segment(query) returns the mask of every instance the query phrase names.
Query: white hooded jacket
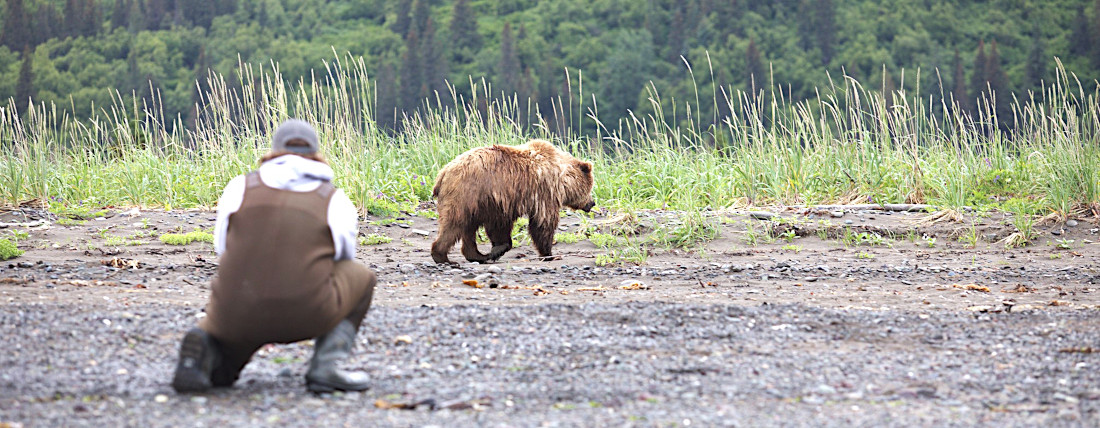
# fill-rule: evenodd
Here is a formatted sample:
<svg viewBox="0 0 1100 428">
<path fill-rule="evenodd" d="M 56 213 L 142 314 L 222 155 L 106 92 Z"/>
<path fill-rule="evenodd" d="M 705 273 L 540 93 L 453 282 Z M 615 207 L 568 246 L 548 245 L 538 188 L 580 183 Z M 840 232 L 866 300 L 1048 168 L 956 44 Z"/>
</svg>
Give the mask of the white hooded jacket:
<svg viewBox="0 0 1100 428">
<path fill-rule="evenodd" d="M 317 189 L 323 182 L 333 180 L 333 171 L 328 165 L 294 155 L 284 155 L 263 163 L 258 170 L 261 181 L 266 185 L 276 189 L 300 192 L 308 192 Z M 356 237 L 358 233 L 358 214 L 354 205 L 342 190 L 337 189 L 331 197 L 327 213 L 328 224 L 332 234 L 335 251 L 334 260 L 349 260 L 354 258 L 356 250 Z M 245 189 L 245 174 L 234 178 L 226 186 L 219 200 L 214 234 L 216 254 L 221 255 L 226 251 L 226 239 L 230 215 L 238 211 L 242 203 Z"/>
</svg>

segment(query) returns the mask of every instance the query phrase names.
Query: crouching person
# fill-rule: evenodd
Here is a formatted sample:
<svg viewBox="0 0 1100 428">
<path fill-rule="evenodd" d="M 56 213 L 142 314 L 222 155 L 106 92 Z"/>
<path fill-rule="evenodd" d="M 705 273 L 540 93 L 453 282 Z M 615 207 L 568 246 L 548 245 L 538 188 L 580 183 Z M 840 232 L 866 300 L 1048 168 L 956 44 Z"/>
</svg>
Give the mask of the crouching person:
<svg viewBox="0 0 1100 428">
<path fill-rule="evenodd" d="M 369 309 L 376 281 L 374 272 L 354 261 L 357 231 L 357 210 L 345 194 L 332 186 L 333 171 L 318 153 L 319 139 L 313 127 L 304 121 L 292 119 L 281 124 L 274 133 L 271 152 L 263 157 L 259 169 L 229 181 L 219 201 L 215 230 L 215 250 L 221 257 L 204 318 L 184 336 L 172 385 L 177 392 L 201 392 L 210 388 L 231 386 L 256 350 L 267 343 L 290 343 L 316 337 L 313 355 L 306 376 L 307 387 L 314 392 L 367 390 L 368 374 L 339 370 L 336 364 L 348 358 L 360 326 Z"/>
</svg>

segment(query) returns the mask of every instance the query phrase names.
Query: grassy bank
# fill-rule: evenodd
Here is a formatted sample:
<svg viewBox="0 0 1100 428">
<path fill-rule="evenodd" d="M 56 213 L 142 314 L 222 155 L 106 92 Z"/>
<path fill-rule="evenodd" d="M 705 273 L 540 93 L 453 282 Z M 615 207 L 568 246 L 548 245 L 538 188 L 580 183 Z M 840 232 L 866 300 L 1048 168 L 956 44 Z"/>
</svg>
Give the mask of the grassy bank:
<svg viewBox="0 0 1100 428">
<path fill-rule="evenodd" d="M 398 209 L 428 199 L 435 174 L 442 165 L 468 148 L 490 144 L 516 144 L 532 137 L 549 138 L 596 165 L 596 199 L 601 206 L 621 210 L 664 207 L 688 211 L 750 205 L 841 203 L 928 203 L 946 207 L 994 207 L 1023 213 L 1068 215 L 1100 201 L 1100 114 L 1097 93 L 1085 93 L 1073 76 L 1062 74 L 1041 93 L 1011 100 L 1014 117 L 996 117 L 988 101 L 977 115 L 961 114 L 950 102 L 939 102 L 915 89 L 884 94 L 843 76 L 812 100 L 791 103 L 779 86 L 757 94 L 733 93 L 696 94 L 688 100 L 663 100 L 655 87 L 650 96 L 657 114 L 611 125 L 599 122 L 598 102 L 580 86 L 570 89 L 577 96 L 558 102 L 553 116 L 574 125 L 567 136 L 549 133 L 555 124 L 536 121 L 533 127 L 520 126 L 521 118 L 539 117 L 525 102 L 493 96 L 492 87 L 477 81 L 475 98 L 429 109 L 419 116 L 402 118 L 404 131 L 393 137 L 382 132 L 371 119 L 374 86 L 361 59 L 337 58 L 312 81 L 285 82 L 276 70 L 243 64 L 235 77 L 212 75 L 199 105 L 200 119 L 189 132 L 177 119 L 162 117 L 156 104 L 146 105 L 121 93 L 95 117 L 76 120 L 45 104 L 20 117 L 10 106 L 0 109 L 0 140 L 5 147 L 0 163 L 0 199 L 10 205 L 33 200 L 66 205 L 183 207 L 212 206 L 230 177 L 249 171 L 267 148 L 270 130 L 288 116 L 300 116 L 318 125 L 325 153 L 336 171 L 338 184 L 364 209 L 377 212 Z M 725 119 L 692 117 L 700 103 L 715 103 L 733 114 Z M 677 106 L 674 113 L 660 106 Z"/>
</svg>

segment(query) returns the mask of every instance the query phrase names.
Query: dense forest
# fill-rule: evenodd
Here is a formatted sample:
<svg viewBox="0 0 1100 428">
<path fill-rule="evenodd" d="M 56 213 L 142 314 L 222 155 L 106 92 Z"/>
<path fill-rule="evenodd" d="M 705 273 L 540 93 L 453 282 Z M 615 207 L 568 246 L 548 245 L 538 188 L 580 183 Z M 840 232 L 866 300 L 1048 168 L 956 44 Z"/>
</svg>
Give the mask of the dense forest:
<svg viewBox="0 0 1100 428">
<path fill-rule="evenodd" d="M 1091 92 L 1100 76 L 1100 0 L 998 0 L 963 2 L 940 0 L 541 0 L 7 0 L 0 17 L 0 99 L 14 99 L 18 109 L 25 109 L 28 99 L 63 109 L 80 119 L 103 113 L 110 104 L 135 97 L 162 108 L 164 116 L 191 123 L 211 71 L 226 76 L 230 85 L 240 85 L 238 73 L 243 63 L 269 72 L 275 65 L 285 82 L 325 81 L 326 67 L 342 56 L 362 57 L 373 82 L 373 115 L 380 124 L 400 126 L 398 118 L 428 104 L 438 107 L 453 105 L 452 93 L 467 102 L 473 87 L 490 82 L 492 96 L 516 99 L 523 110 L 547 117 L 561 112 L 563 99 L 579 98 L 598 109 L 599 118 L 610 126 L 634 112 L 640 117 L 676 100 L 697 99 L 697 117 L 724 117 L 729 107 L 709 99 L 737 97 L 737 92 L 777 94 L 793 100 L 808 99 L 843 82 L 843 75 L 886 93 L 902 90 L 937 102 L 942 97 L 971 109 L 991 91 L 1005 110 L 1010 92 L 1024 98 L 1053 79 L 1058 61 Z"/>
</svg>

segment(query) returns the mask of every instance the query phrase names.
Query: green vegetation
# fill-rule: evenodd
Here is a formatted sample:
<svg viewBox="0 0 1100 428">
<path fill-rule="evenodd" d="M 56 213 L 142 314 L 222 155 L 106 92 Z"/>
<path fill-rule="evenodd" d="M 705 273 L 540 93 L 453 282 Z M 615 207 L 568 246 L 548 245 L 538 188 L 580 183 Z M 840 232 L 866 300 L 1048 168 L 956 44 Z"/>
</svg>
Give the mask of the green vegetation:
<svg viewBox="0 0 1100 428">
<path fill-rule="evenodd" d="M 555 242 L 559 243 L 570 244 L 578 242 L 584 237 L 579 234 L 575 233 L 556 233 L 554 238 Z"/>
<path fill-rule="evenodd" d="M 400 120 L 426 104 L 447 106 L 485 93 L 514 95 L 525 108 L 515 119 L 537 126 L 539 113 L 551 129 L 578 129 L 604 124 L 609 128 L 660 112 L 666 121 L 688 120 L 689 112 L 676 102 L 722 92 L 754 94 L 775 84 L 784 85 L 784 99 L 808 100 L 841 73 L 879 88 L 924 89 L 937 97 L 967 101 L 968 107 L 990 90 L 1007 102 L 1009 91 L 1023 95 L 1054 79 L 1051 59 L 1056 57 L 1090 83 L 1096 76 L 1100 52 L 1092 37 L 1100 30 L 1100 8 L 1091 0 L 1028 0 L 1012 2 L 956 2 L 944 0 L 832 0 L 742 1 L 676 0 L 545 0 L 541 1 L 399 0 L 209 0 L 172 10 L 172 2 L 161 0 L 9 0 L 3 14 L 0 54 L 0 99 L 34 100 L 66 110 L 72 117 L 111 116 L 116 112 L 103 108 L 131 93 L 163 110 L 163 117 L 190 129 L 205 118 L 192 105 L 213 100 L 202 92 L 240 89 L 243 78 L 222 86 L 207 73 L 230 75 L 243 63 L 255 71 L 270 70 L 274 61 L 286 82 L 328 75 L 348 65 L 316 62 L 333 52 L 361 57 L 379 83 L 367 116 L 383 127 L 401 127 Z M 689 116 L 720 125 L 738 106 L 695 101 Z M 647 103 L 651 86 L 665 93 L 659 106 Z M 599 121 L 588 116 L 593 95 L 601 100 Z M 332 108 L 359 108 L 353 103 L 332 102 Z M 445 85 L 446 80 L 455 84 L 453 94 Z M 570 93 L 583 85 L 586 94 Z"/>
<path fill-rule="evenodd" d="M 10 232 L 13 240 L 17 241 L 25 240 L 29 238 L 29 232 L 24 230 L 11 230 Z"/>
<path fill-rule="evenodd" d="M 26 252 L 17 248 L 16 244 L 5 238 L 0 238 L 0 260 L 8 260 L 22 255 Z"/>
<path fill-rule="evenodd" d="M 641 265 L 645 263 L 648 258 L 648 251 L 639 245 L 631 245 L 625 247 L 612 249 L 610 252 L 603 254 L 597 254 L 595 261 L 595 265 L 603 267 L 606 266 L 611 266 L 629 263 L 637 265 Z"/>
<path fill-rule="evenodd" d="M 593 233 L 588 236 L 589 241 L 598 247 L 603 248 L 611 248 L 619 245 L 619 238 L 614 235 L 599 233 Z"/>
<path fill-rule="evenodd" d="M 891 243 L 884 237 L 874 232 L 853 232 L 851 228 L 845 228 L 840 240 L 846 246 L 891 246 Z"/>
<path fill-rule="evenodd" d="M 377 245 L 392 242 L 392 238 L 385 235 L 371 233 L 365 236 L 359 238 L 359 245 Z"/>
<path fill-rule="evenodd" d="M 973 225 L 968 230 L 957 238 L 959 242 L 963 243 L 964 246 L 968 248 L 972 248 L 976 247 L 977 243 L 980 239 L 980 236 L 977 230 Z"/>
<path fill-rule="evenodd" d="M 454 1 L 444 0 L 408 16 L 414 24 L 430 15 L 440 23 L 475 22 L 474 32 L 440 24 L 432 40 L 463 40 L 447 50 L 450 87 L 440 77 L 412 88 L 401 53 L 429 51 L 423 46 L 408 46 L 409 22 L 397 10 L 405 2 L 288 0 L 279 8 L 257 7 L 257 0 L 218 1 L 199 14 L 167 17 L 147 10 L 143 17 L 103 14 L 103 24 L 69 28 L 66 35 L 37 34 L 27 55 L 0 46 L 0 96 L 16 95 L 23 59 L 33 59 L 33 110 L 10 98 L 0 113 L 0 201 L 48 201 L 58 216 L 76 221 L 97 215 L 91 207 L 138 205 L 172 208 L 213 206 L 226 181 L 252 168 L 267 149 L 271 129 L 289 115 L 315 121 L 338 184 L 363 211 L 382 218 L 410 212 L 430 198 L 431 178 L 447 162 L 471 147 L 542 137 L 595 164 L 595 196 L 601 208 L 629 213 L 637 209 L 676 209 L 690 213 L 680 226 L 655 233 L 661 246 L 693 245 L 711 239 L 714 224 L 700 213 L 736 205 L 843 203 L 929 203 L 940 207 L 1018 210 L 1014 245 L 1031 241 L 1033 217 L 1052 213 L 1064 217 L 1100 203 L 1100 105 L 1090 47 L 1078 45 L 1076 36 L 1099 25 L 1088 21 L 1081 31 L 1073 19 L 1097 16 L 1083 1 L 1059 0 L 1004 10 L 988 4 L 900 1 L 885 9 L 857 0 L 826 10 L 807 9 L 829 2 L 747 2 L 728 10 L 729 2 L 623 2 L 562 0 L 471 4 L 471 15 L 458 19 Z M 766 222 L 763 234 L 751 226 L 745 236 L 751 245 L 776 239 Z M 438 90 L 441 98 L 425 104 L 418 89 Z M 61 1 L 26 2 L 32 11 Z M 1034 46 L 1047 46 L 1039 60 L 1029 59 Z M 690 18 L 683 28 L 672 25 L 677 14 Z M 957 47 L 960 60 L 942 57 Z"/>
<path fill-rule="evenodd" d="M 71 220 L 80 224 L 87 220 L 106 216 L 110 212 L 107 210 L 94 208 L 89 205 L 84 205 L 82 200 L 76 204 L 71 204 L 51 203 L 48 210 L 59 217 L 59 223 L 63 220 Z"/>
<path fill-rule="evenodd" d="M 128 236 L 113 235 L 107 232 L 109 232 L 111 228 L 109 227 L 98 230 L 97 235 L 104 240 L 103 245 L 111 247 L 124 246 L 131 246 L 142 245 L 147 242 L 141 239 L 147 236 L 152 236 L 152 233 L 147 233 L 140 231 Z"/>
<path fill-rule="evenodd" d="M 709 217 L 698 211 L 689 211 L 680 214 L 677 222 L 670 224 L 657 224 L 650 238 L 658 245 L 669 247 L 687 248 L 703 244 L 717 238 L 720 232 L 719 224 L 717 219 Z"/>
<path fill-rule="evenodd" d="M 170 245 L 186 245 L 196 241 L 203 242 L 212 243 L 214 238 L 212 234 L 200 231 L 194 231 L 184 234 L 170 233 L 161 235 L 159 239 L 163 243 Z"/>
</svg>

